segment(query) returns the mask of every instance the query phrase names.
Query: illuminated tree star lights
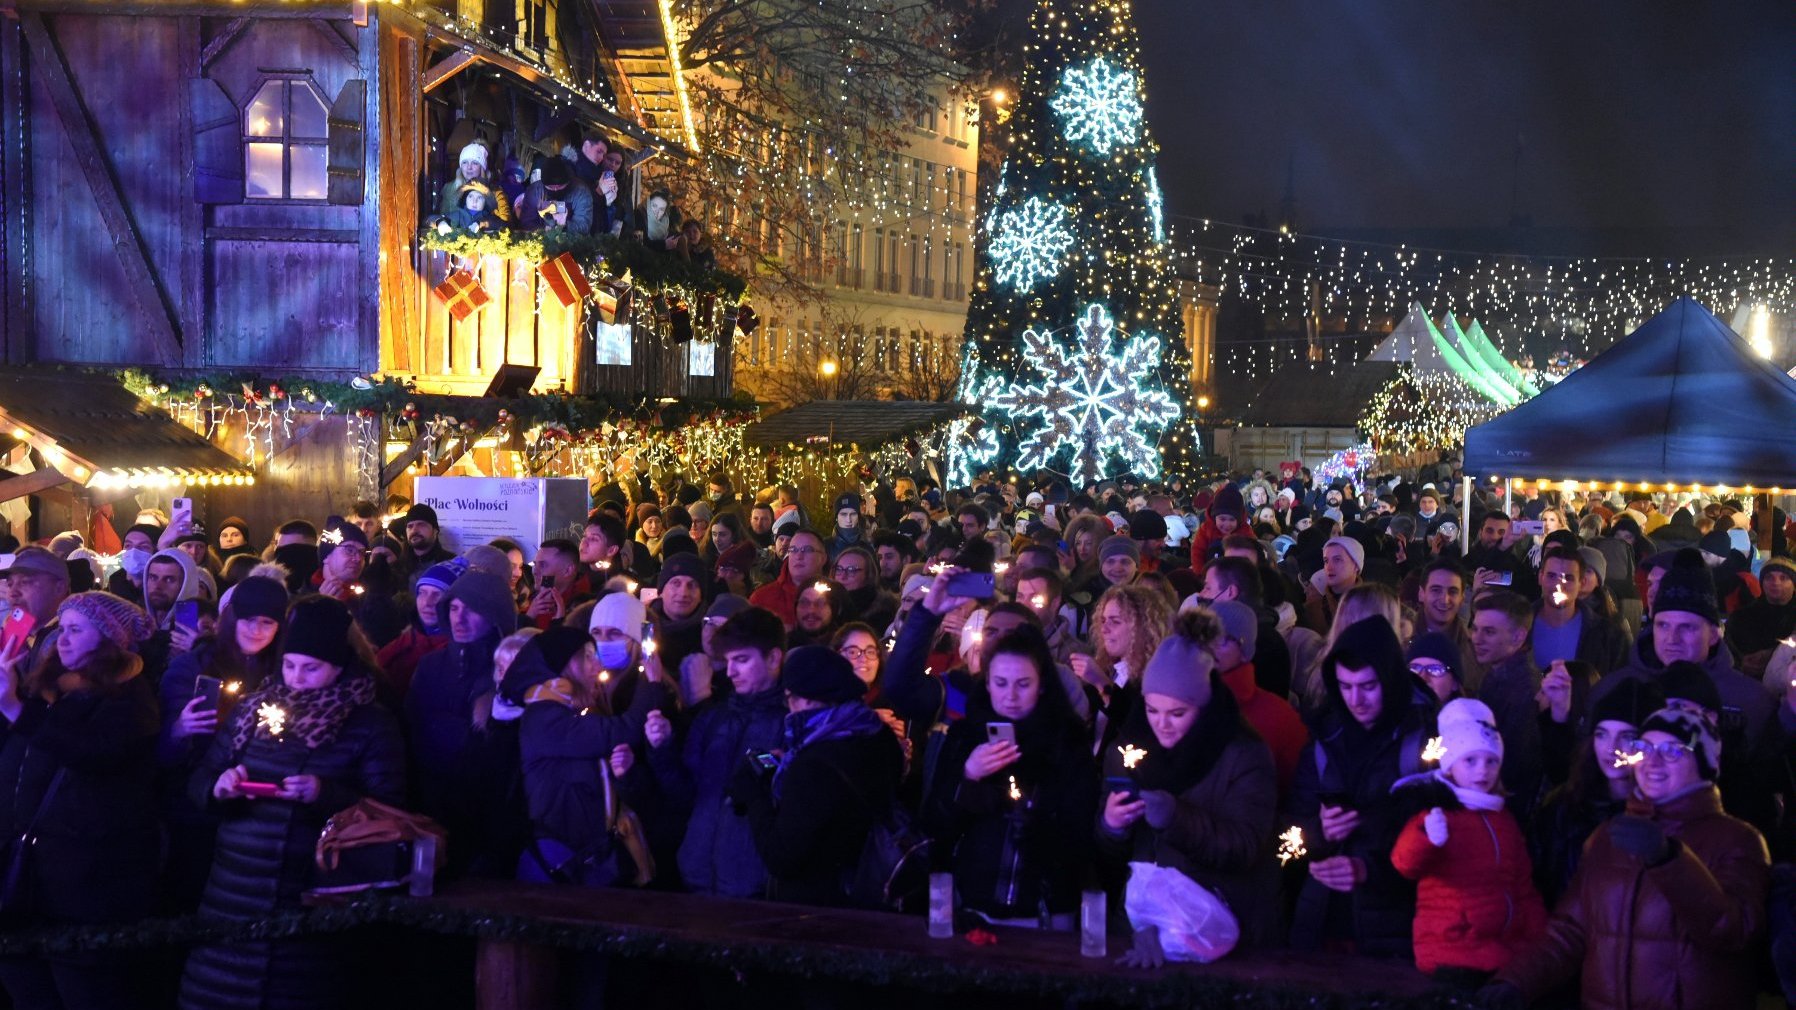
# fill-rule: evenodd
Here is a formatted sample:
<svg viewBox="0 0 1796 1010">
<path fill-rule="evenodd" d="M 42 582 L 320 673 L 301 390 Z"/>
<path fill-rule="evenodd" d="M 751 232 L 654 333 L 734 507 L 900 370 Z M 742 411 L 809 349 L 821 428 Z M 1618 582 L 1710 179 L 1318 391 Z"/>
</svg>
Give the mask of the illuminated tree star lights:
<svg viewBox="0 0 1796 1010">
<path fill-rule="evenodd" d="M 997 392 L 988 402 L 1017 421 L 1033 418 L 1033 425 L 1020 442 L 1017 469 L 1026 472 L 1042 468 L 1068 448 L 1073 451 L 1074 475 L 1085 481 L 1103 479 L 1107 457 L 1117 455 L 1132 472 L 1149 479 L 1158 475 L 1160 467 L 1156 435 L 1180 416 L 1175 400 L 1164 391 L 1140 386 L 1142 379 L 1156 374 L 1160 363 L 1160 337 L 1152 335 L 1130 337 L 1117 355 L 1110 352 L 1114 320 L 1101 304 L 1092 304 L 1078 323 L 1078 347 L 1068 349 L 1045 330 L 1025 330 L 1022 354 L 1029 365 L 1046 379 L 1043 385 L 1015 385 Z"/>
<path fill-rule="evenodd" d="M 1099 55 L 1084 67 L 1069 67 L 1050 106 L 1064 121 L 1065 136 L 1069 142 L 1084 143 L 1099 154 L 1108 155 L 1114 147 L 1135 144 L 1139 138 L 1143 115 L 1137 75 Z"/>
<path fill-rule="evenodd" d="M 1031 197 L 1022 204 L 997 215 L 990 245 L 996 282 L 1026 291 L 1040 281 L 1052 278 L 1060 272 L 1062 258 L 1075 241 L 1068 223 L 1068 210 L 1063 206 L 1045 201 L 1038 197 Z"/>
</svg>

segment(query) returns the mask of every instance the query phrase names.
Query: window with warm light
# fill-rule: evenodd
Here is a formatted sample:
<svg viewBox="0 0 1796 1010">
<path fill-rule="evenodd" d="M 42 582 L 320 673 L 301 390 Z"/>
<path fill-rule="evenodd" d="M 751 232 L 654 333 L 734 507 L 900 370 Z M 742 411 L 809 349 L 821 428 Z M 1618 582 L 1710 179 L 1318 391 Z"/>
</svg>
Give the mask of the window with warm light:
<svg viewBox="0 0 1796 1010">
<path fill-rule="evenodd" d="M 305 78 L 269 78 L 262 83 L 244 111 L 245 197 L 257 200 L 321 201 L 327 199 L 328 127 L 329 107 L 314 83 Z"/>
</svg>

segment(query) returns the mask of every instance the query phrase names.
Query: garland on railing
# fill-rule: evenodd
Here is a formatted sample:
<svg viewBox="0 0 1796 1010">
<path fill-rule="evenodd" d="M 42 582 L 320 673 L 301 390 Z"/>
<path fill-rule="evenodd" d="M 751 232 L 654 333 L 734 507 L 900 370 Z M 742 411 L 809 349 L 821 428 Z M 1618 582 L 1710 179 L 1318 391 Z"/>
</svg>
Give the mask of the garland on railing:
<svg viewBox="0 0 1796 1010">
<path fill-rule="evenodd" d="M 1226 1006 L 1241 1010 L 1462 1010 L 1477 1004 L 1446 991 L 1418 997 L 1308 992 L 1272 979 L 1249 981 L 1196 970 L 1165 969 L 1155 974 L 1047 974 L 1027 964 L 1007 962 L 1001 954 L 974 962 L 893 949 L 853 951 L 771 937 L 722 944 L 648 927 L 604 923 L 568 924 L 481 909 L 463 909 L 397 895 L 369 894 L 343 905 L 283 911 L 250 922 L 191 916 L 98 926 L 65 927 L 0 934 L 0 955 L 29 957 L 114 950 L 187 949 L 197 944 L 338 934 L 364 926 L 389 925 L 447 936 L 505 940 L 683 965 L 901 987 L 928 993 L 979 992 L 1062 998 L 1072 1003 L 1148 1007 Z"/>
<path fill-rule="evenodd" d="M 653 294 L 671 290 L 695 295 L 714 294 L 733 300 L 740 299 L 748 286 L 745 278 L 654 250 L 641 243 L 610 235 L 581 235 L 562 233 L 505 232 L 474 234 L 462 230 L 427 227 L 419 233 L 419 247 L 462 257 L 490 256 L 539 262 L 569 252 L 589 272 L 597 270 L 602 276 L 616 278 L 628 274 L 634 286 Z"/>
</svg>

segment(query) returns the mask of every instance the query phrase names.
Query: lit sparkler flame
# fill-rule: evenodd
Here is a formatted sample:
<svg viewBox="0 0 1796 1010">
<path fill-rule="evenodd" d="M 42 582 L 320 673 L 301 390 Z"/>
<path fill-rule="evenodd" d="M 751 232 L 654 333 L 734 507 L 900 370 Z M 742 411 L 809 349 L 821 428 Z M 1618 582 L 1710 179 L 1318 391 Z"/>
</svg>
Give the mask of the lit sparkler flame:
<svg viewBox="0 0 1796 1010">
<path fill-rule="evenodd" d="M 1553 605 L 1556 607 L 1564 606 L 1568 599 L 1568 596 L 1561 587 L 1555 587 L 1551 595 Z"/>
<path fill-rule="evenodd" d="M 944 563 L 939 562 L 929 566 L 928 570 L 931 575 L 938 575 L 946 570 L 948 566 Z"/>
<path fill-rule="evenodd" d="M 812 584 L 811 589 L 818 594 L 827 594 L 831 591 L 827 582 L 819 580 Z"/>
<path fill-rule="evenodd" d="M 1445 745 L 1440 737 L 1435 737 L 1428 740 L 1423 749 L 1421 757 L 1424 762 L 1438 762 L 1444 759 L 1447 753 Z"/>
<path fill-rule="evenodd" d="M 639 589 L 639 584 L 633 580 L 626 580 L 625 585 L 626 591 L 631 594 L 636 594 Z"/>
<path fill-rule="evenodd" d="M 1041 609 L 1045 607 L 1047 602 L 1046 594 L 1038 593 L 1031 596 L 1030 601 L 1030 605 L 1036 609 Z"/>
<path fill-rule="evenodd" d="M 1010 562 L 1006 561 L 995 561 L 993 564 L 993 570 L 994 574 L 1003 574 L 1009 570 L 1010 566 Z"/>
<path fill-rule="evenodd" d="M 1277 853 L 1281 866 L 1295 859 L 1301 859 L 1307 855 L 1303 834 L 1301 827 L 1293 825 L 1278 836 L 1280 842 Z"/>
<path fill-rule="evenodd" d="M 335 545 L 343 543 L 344 537 L 344 533 L 339 529 L 332 528 L 325 531 L 320 535 L 320 542 Z"/>
<path fill-rule="evenodd" d="M 645 657 L 655 655 L 658 648 L 658 644 L 656 640 L 651 637 L 644 637 L 641 642 L 641 649 L 642 653 Z"/>
<path fill-rule="evenodd" d="M 351 586 L 351 590 L 354 595 L 360 596 L 365 594 L 365 587 L 359 584 Z"/>
<path fill-rule="evenodd" d="M 1627 768 L 1642 763 L 1645 758 L 1644 752 L 1630 753 L 1618 750 L 1614 752 L 1614 768 Z"/>
<path fill-rule="evenodd" d="M 1012 801 L 1019 801 L 1023 798 L 1020 788 L 1014 775 L 1009 776 L 1008 795 Z"/>
<path fill-rule="evenodd" d="M 257 722 L 258 728 L 266 731 L 270 736 L 278 738 L 283 735 L 287 719 L 287 714 L 284 709 L 271 703 L 260 705 L 257 711 Z"/>
<path fill-rule="evenodd" d="M 237 680 L 234 680 L 223 683 L 222 690 L 225 694 L 236 695 L 241 692 L 243 685 L 241 681 Z"/>
<path fill-rule="evenodd" d="M 1128 744 L 1117 747 L 1122 756 L 1123 764 L 1126 770 L 1134 770 L 1141 760 L 1147 755 L 1147 751 L 1143 748 Z"/>
</svg>

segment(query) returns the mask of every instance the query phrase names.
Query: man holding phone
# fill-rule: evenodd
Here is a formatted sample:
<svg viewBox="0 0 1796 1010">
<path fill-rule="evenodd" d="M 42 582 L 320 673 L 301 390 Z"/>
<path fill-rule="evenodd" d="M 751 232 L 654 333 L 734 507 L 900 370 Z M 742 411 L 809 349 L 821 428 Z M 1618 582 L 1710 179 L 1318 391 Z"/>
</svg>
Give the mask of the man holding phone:
<svg viewBox="0 0 1796 1010">
<path fill-rule="evenodd" d="M 70 593 L 67 563 L 42 547 L 28 546 L 18 550 L 6 571 L 10 607 L 5 625 L 18 627 L 27 622 L 30 628 L 22 636 L 26 649 L 24 661 L 18 669 L 28 671 L 33 669 L 46 646 L 54 642 L 57 626 L 57 609 Z M 23 611 L 18 623 L 9 617 L 12 609 Z"/>
</svg>

